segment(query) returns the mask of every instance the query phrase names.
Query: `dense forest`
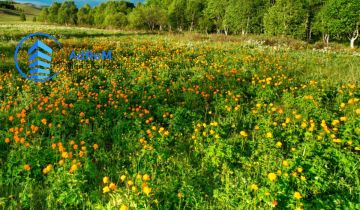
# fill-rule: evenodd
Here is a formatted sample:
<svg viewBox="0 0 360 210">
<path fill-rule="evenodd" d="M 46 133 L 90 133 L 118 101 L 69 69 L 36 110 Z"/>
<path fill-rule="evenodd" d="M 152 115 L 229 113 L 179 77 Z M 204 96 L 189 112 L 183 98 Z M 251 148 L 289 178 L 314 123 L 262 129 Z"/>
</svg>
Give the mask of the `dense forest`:
<svg viewBox="0 0 360 210">
<path fill-rule="evenodd" d="M 92 8 L 88 4 L 78 9 L 73 1 L 65 1 L 61 3 L 54 2 L 51 6 L 42 10 L 40 20 L 48 23 L 67 24 L 86 26 L 127 29 L 165 30 L 170 31 L 196 31 L 206 33 L 245 34 L 264 34 L 278 36 L 286 36 L 309 41 L 323 40 L 326 45 L 332 40 L 344 41 L 349 40 L 351 48 L 355 48 L 355 42 L 359 36 L 360 14 L 360 0 L 147 0 L 142 4 L 135 4 L 125 1 L 108 1 Z"/>
</svg>

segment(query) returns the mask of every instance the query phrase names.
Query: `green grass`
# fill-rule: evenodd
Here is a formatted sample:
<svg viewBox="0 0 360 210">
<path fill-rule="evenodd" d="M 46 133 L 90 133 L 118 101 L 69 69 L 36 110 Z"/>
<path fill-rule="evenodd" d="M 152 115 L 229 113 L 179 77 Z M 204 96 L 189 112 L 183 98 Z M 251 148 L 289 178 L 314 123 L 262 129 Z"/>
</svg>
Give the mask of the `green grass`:
<svg viewBox="0 0 360 210">
<path fill-rule="evenodd" d="M 12 23 L 23 22 L 21 21 L 20 20 L 20 14 L 23 12 L 19 10 L 13 10 L 2 8 L 0 8 L 0 23 Z M 19 9 L 23 10 L 25 15 L 26 15 L 26 21 L 24 22 L 33 22 L 33 17 L 37 17 L 40 14 L 41 10 L 41 9 L 31 4 L 21 4 L 17 3 L 15 4 L 14 4 L 17 9 Z"/>
</svg>

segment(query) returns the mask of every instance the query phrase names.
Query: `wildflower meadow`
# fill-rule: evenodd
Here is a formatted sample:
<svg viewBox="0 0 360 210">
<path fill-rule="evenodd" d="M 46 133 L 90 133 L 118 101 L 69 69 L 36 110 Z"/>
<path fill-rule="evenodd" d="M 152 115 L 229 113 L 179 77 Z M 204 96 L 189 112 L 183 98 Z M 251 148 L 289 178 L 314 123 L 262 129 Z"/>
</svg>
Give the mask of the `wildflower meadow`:
<svg viewBox="0 0 360 210">
<path fill-rule="evenodd" d="M 285 39 L 270 44 L 257 37 L 247 37 L 188 33 L 163 35 L 155 33 L 122 32 L 110 30 L 20 24 L 14 25 L 2 24 L 0 31 L 0 209 L 251 209 L 360 209 L 360 55 L 359 51 L 341 48 L 319 49 L 299 41 L 289 42 Z M 14 67 L 13 54 L 17 43 L 29 32 L 45 31 L 58 39 L 65 54 L 83 49 L 112 50 L 112 59 L 88 61 L 61 59 L 61 73 L 48 82 L 35 82 L 24 79 Z"/>
</svg>

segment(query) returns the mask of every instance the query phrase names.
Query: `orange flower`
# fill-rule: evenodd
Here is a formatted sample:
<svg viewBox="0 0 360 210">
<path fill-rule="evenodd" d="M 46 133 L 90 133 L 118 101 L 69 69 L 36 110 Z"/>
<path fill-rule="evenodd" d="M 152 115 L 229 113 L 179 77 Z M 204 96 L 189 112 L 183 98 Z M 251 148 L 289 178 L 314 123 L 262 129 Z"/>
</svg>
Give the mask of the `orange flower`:
<svg viewBox="0 0 360 210">
<path fill-rule="evenodd" d="M 9 138 L 5 138 L 4 142 L 5 140 L 5 143 L 9 144 L 7 143 L 10 143 L 10 139 Z"/>
<path fill-rule="evenodd" d="M 99 148 L 98 144 L 94 144 L 93 147 L 94 150 L 97 150 Z"/>
<path fill-rule="evenodd" d="M 112 182 L 111 182 L 109 186 L 109 187 L 111 190 L 115 190 L 116 188 L 116 184 Z"/>
<path fill-rule="evenodd" d="M 24 170 L 29 171 L 31 170 L 31 168 L 29 164 L 25 164 L 24 166 Z"/>
<path fill-rule="evenodd" d="M 47 124 L 47 120 L 44 118 L 40 121 L 45 125 Z"/>
</svg>

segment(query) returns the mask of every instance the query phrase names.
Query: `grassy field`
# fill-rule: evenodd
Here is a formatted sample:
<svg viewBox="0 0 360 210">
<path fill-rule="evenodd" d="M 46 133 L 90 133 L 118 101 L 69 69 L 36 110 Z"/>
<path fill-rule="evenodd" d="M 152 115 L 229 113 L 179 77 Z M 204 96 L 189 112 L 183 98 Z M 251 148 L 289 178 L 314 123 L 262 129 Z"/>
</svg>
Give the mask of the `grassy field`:
<svg viewBox="0 0 360 210">
<path fill-rule="evenodd" d="M 329 50 L 316 49 L 316 46 L 283 38 L 222 36 L 218 35 L 180 34 L 153 34 L 81 28 L 19 24 L 1 24 L 0 29 L 0 123 L 0 208 L 9 209 L 271 209 L 359 209 L 360 191 L 360 92 L 358 82 L 360 78 L 360 52 L 336 46 Z M 16 45 L 28 32 L 47 31 L 59 40 L 67 55 L 74 49 L 113 50 L 112 61 L 75 61 L 63 60 L 64 70 L 50 82 L 36 83 L 23 79 L 15 69 L 12 56 Z"/>
<path fill-rule="evenodd" d="M 0 23 L 15 23 L 20 21 L 20 15 L 23 11 L 24 15 L 25 13 L 26 19 L 25 23 L 32 23 L 33 25 L 33 17 L 38 17 L 41 11 L 41 9 L 31 4 L 17 4 L 17 3 L 13 5 L 17 8 L 17 10 L 13 10 L 4 8 L 0 8 Z"/>
</svg>

